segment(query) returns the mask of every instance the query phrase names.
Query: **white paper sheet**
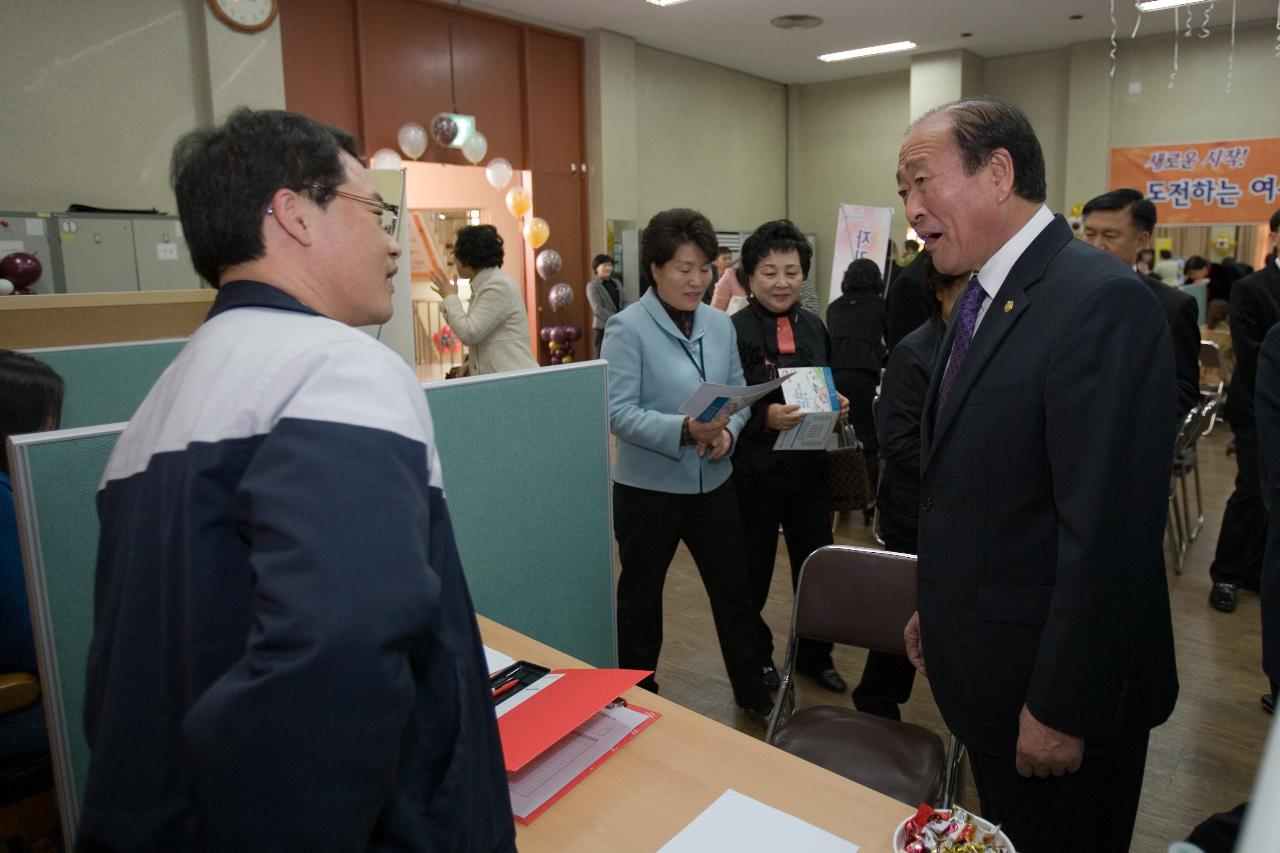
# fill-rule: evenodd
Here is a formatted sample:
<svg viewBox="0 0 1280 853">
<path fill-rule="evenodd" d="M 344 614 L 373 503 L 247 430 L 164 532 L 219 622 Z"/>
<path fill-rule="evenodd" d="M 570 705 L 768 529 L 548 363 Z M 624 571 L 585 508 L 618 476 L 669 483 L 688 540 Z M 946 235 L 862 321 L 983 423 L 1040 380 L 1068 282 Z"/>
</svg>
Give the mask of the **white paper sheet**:
<svg viewBox="0 0 1280 853">
<path fill-rule="evenodd" d="M 504 698 L 495 708 L 495 716 L 499 718 L 524 702 L 530 699 L 539 692 L 562 678 L 563 674 L 547 674 L 512 695 L 508 698 Z"/>
<path fill-rule="evenodd" d="M 516 773 L 508 773 L 509 789 L 514 816 L 523 818 L 534 812 L 613 748 L 647 719 L 646 715 L 623 707 L 603 709 Z"/>
<path fill-rule="evenodd" d="M 780 850 L 804 851 L 808 853 L 857 853 L 859 847 L 786 813 L 729 789 L 661 849 L 659 853 L 702 853 L 713 850 L 731 850 L 737 853 L 775 853 Z"/>
</svg>

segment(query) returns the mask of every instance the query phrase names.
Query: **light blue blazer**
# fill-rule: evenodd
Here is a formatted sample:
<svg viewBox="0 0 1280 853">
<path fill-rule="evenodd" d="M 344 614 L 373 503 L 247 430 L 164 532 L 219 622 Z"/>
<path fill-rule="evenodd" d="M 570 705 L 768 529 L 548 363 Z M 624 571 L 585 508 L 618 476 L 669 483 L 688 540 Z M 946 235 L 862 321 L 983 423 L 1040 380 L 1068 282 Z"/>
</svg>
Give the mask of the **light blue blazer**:
<svg viewBox="0 0 1280 853">
<path fill-rule="evenodd" d="M 608 363 L 611 432 L 618 438 L 613 476 L 617 483 L 650 490 L 686 494 L 710 492 L 725 483 L 733 470 L 729 455 L 712 462 L 707 454 L 699 458 L 695 445 L 680 445 L 684 416 L 679 410 L 705 378 L 707 382 L 735 386 L 745 385 L 733 323 L 726 314 L 701 303 L 697 309 L 691 339 L 684 338 L 650 287 L 639 301 L 630 305 L 607 320 L 601 355 Z M 749 408 L 733 415 L 727 426 L 734 441 L 750 416 Z"/>
</svg>

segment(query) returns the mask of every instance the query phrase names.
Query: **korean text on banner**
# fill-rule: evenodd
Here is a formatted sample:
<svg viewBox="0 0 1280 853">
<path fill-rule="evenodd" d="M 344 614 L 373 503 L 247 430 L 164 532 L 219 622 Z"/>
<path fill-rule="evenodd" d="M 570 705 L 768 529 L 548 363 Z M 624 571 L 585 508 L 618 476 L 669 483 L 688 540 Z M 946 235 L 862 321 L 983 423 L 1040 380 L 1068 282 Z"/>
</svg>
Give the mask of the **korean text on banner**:
<svg viewBox="0 0 1280 853">
<path fill-rule="evenodd" d="M 1268 220 L 1280 203 L 1280 138 L 1272 138 L 1111 149 L 1109 188 L 1135 188 L 1155 203 L 1159 224 L 1217 224 L 1262 222 Z"/>
<path fill-rule="evenodd" d="M 892 219 L 892 208 L 876 207 L 841 204 L 839 210 L 828 302 L 833 302 L 841 296 L 841 283 L 846 269 L 854 259 L 869 258 L 877 264 L 883 276 Z"/>
</svg>

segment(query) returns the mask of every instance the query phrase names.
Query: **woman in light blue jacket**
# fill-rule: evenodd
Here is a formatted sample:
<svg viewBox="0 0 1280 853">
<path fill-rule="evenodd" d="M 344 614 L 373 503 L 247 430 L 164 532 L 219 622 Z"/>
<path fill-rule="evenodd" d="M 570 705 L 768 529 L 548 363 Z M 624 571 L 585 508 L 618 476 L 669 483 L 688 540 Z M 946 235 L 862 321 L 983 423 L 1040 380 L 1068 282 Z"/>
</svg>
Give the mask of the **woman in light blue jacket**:
<svg viewBox="0 0 1280 853">
<path fill-rule="evenodd" d="M 703 381 L 728 385 L 744 385 L 734 329 L 727 315 L 702 304 L 718 242 L 709 220 L 694 210 L 676 209 L 654 215 L 642 235 L 641 264 L 654 283 L 640 300 L 608 319 L 601 354 L 609 363 L 610 424 L 617 441 L 614 492 L 614 527 L 622 564 L 617 593 L 619 666 L 652 671 L 657 666 L 662 640 L 662 591 L 668 567 L 681 539 L 686 543 L 707 590 L 725 664 L 737 703 L 751 714 L 766 717 L 773 705 L 761 676 L 769 661 L 759 659 L 756 642 L 762 622 L 750 604 L 741 524 L 729 455 L 750 412 L 744 410 L 727 419 L 704 424 L 680 414 L 679 409 Z M 641 686 L 658 690 L 652 675 Z"/>
</svg>

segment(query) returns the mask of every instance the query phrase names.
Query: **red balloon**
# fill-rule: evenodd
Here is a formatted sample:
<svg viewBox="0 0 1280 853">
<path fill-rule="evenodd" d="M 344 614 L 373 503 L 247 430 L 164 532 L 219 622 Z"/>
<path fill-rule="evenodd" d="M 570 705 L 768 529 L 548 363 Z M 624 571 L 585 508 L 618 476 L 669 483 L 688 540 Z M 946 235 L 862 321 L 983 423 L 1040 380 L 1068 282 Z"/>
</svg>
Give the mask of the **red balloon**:
<svg viewBox="0 0 1280 853">
<path fill-rule="evenodd" d="M 12 282 L 15 288 L 22 289 L 30 286 L 40 279 L 42 272 L 42 265 L 38 258 L 31 254 L 23 252 L 13 252 L 0 261 L 0 278 L 5 278 Z"/>
</svg>

